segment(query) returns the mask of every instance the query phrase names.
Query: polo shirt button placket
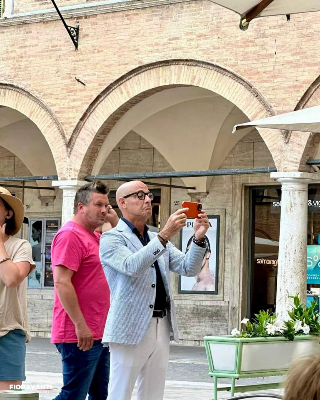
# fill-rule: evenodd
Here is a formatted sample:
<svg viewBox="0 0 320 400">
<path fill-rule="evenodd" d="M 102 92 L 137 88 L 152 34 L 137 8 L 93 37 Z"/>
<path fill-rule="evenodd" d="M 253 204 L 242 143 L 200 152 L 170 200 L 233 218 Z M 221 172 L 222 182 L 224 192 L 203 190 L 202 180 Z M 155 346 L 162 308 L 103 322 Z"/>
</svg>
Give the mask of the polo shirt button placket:
<svg viewBox="0 0 320 400">
<path fill-rule="evenodd" d="M 154 305 L 153 307 L 152 303 L 149 307 L 152 309 L 153 309 Z"/>
<path fill-rule="evenodd" d="M 154 288 L 155 288 L 155 284 L 152 284 L 151 287 Z"/>
</svg>

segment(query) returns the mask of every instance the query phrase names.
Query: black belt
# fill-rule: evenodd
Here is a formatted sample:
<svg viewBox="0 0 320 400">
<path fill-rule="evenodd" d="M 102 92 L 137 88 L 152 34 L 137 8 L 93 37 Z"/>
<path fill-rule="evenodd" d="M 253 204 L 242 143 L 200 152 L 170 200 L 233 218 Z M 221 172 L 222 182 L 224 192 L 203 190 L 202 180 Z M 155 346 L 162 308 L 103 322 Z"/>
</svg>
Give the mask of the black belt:
<svg viewBox="0 0 320 400">
<path fill-rule="evenodd" d="M 167 315 L 167 311 L 166 309 L 164 310 L 154 310 L 153 313 L 153 317 L 160 318 L 162 318 L 166 316 Z"/>
</svg>

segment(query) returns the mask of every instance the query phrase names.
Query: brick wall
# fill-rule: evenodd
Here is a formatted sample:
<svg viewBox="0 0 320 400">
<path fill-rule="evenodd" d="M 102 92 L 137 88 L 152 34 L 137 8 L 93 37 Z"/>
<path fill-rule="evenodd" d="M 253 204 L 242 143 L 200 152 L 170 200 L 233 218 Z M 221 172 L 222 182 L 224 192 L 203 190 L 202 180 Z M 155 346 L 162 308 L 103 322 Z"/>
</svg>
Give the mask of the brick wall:
<svg viewBox="0 0 320 400">
<path fill-rule="evenodd" d="M 96 96 L 111 83 L 134 68 L 155 61 L 178 58 L 202 60 L 220 65 L 242 76 L 258 89 L 274 109 L 276 113 L 292 110 L 311 83 L 315 80 L 320 59 L 320 45 L 316 34 L 319 23 L 318 13 L 292 15 L 291 21 L 287 23 L 285 17 L 275 17 L 256 19 L 245 33 L 238 29 L 238 16 L 208 1 L 196 1 L 162 6 L 89 16 L 85 18 L 79 17 L 80 25 L 80 48 L 76 52 L 60 20 L 13 26 L 0 26 L 1 50 L 0 81 L 14 83 L 39 96 L 52 110 L 58 118 L 69 137 L 86 109 Z M 79 78 L 86 86 L 81 85 L 75 78 Z"/>
</svg>

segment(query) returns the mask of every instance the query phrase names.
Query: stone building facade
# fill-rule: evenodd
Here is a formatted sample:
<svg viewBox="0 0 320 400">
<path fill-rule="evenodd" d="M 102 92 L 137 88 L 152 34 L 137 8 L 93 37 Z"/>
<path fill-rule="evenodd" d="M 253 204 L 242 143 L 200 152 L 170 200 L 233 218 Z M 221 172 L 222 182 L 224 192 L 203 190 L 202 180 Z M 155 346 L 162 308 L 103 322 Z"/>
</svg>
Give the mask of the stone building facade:
<svg viewBox="0 0 320 400">
<path fill-rule="evenodd" d="M 107 1 L 61 0 L 57 3 L 68 24 L 79 27 L 79 49 L 75 49 L 50 0 L 5 0 L 5 12 L 0 21 L 0 147 L 0 176 L 59 176 L 54 182 L 30 182 L 35 188 L 16 188 L 16 195 L 24 199 L 28 219 L 51 218 L 64 222 L 72 216 L 72 202 L 75 191 L 87 175 L 241 168 L 277 167 L 277 175 L 263 174 L 246 174 L 163 179 L 157 182 L 196 188 L 192 190 L 154 186 L 160 194 L 161 224 L 185 200 L 200 199 L 208 213 L 220 217 L 218 290 L 216 294 L 193 294 L 179 293 L 178 277 L 173 277 L 172 283 L 176 302 L 182 342 L 186 344 L 201 342 L 203 336 L 209 334 L 226 334 L 247 315 L 250 292 L 250 213 L 251 188 L 285 185 L 287 195 L 281 202 L 292 202 L 291 208 L 274 231 L 280 233 L 280 244 L 278 282 L 290 281 L 294 291 L 300 291 L 304 275 L 295 281 L 296 269 L 287 266 L 294 264 L 301 267 L 305 261 L 307 227 L 305 199 L 309 183 L 319 183 L 319 177 L 305 162 L 310 158 L 318 158 L 318 135 L 296 132 L 283 132 L 265 129 L 241 131 L 233 135 L 232 127 L 236 124 L 319 104 L 319 13 L 295 14 L 288 23 L 285 17 L 270 17 L 253 21 L 246 32 L 239 30 L 239 16 L 207 0 L 133 0 Z M 49 336 L 53 292 L 52 288 L 29 288 L 29 308 L 34 335 Z M 290 236 L 290 211 L 296 216 L 304 215 L 294 242 Z M 301 249 L 300 256 L 288 250 L 287 243 Z M 107 181 L 112 190 L 117 189 L 120 181 Z M 21 235 L 30 237 L 30 231 L 25 227 Z M 178 247 L 181 239 L 177 237 L 173 240 Z M 282 272 L 289 269 L 290 273 L 284 277 Z M 257 230 L 264 231 L 262 224 Z"/>
</svg>

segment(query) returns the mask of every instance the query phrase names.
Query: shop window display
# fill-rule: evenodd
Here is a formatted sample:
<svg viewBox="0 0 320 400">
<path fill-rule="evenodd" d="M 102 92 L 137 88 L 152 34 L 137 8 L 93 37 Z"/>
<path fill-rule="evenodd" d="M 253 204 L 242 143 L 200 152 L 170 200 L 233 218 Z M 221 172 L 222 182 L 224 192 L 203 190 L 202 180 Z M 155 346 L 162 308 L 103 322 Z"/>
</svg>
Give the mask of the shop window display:
<svg viewBox="0 0 320 400">
<path fill-rule="evenodd" d="M 256 187 L 250 189 L 250 251 L 249 274 L 251 278 L 248 293 L 249 302 L 248 307 L 248 315 L 252 315 L 262 310 L 266 310 L 275 311 L 277 283 L 278 257 L 280 228 L 281 194 L 281 186 Z M 307 285 L 308 301 L 311 301 L 314 295 L 320 296 L 320 186 L 309 185 L 308 194 L 308 235 L 307 239 L 308 247 L 308 253 L 306 262 L 307 276 Z"/>
</svg>

